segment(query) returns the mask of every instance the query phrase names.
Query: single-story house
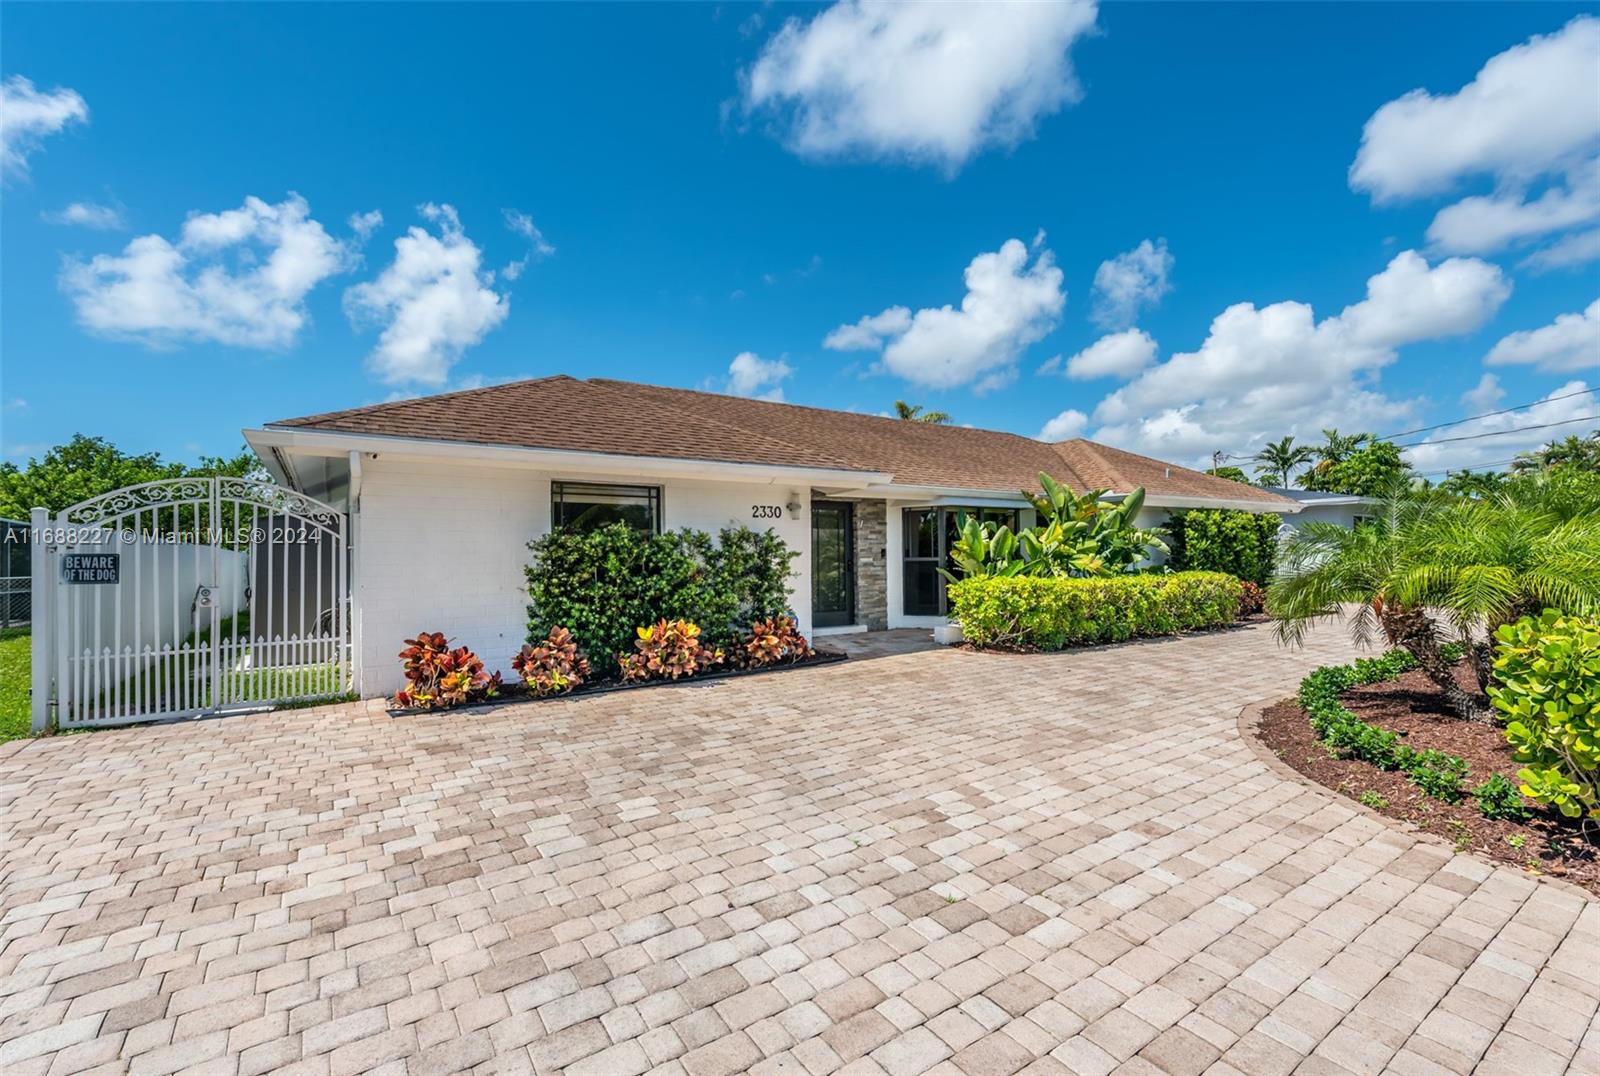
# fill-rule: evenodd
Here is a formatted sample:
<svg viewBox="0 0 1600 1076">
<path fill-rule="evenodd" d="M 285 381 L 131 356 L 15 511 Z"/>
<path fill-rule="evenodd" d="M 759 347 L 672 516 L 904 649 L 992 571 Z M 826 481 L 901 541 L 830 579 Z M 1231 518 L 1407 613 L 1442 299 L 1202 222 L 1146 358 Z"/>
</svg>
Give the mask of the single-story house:
<svg viewBox="0 0 1600 1076">
<path fill-rule="evenodd" d="M 1295 502 L 1300 510 L 1285 516 L 1281 535 L 1307 522 L 1328 522 L 1349 528 L 1375 514 L 1382 500 L 1377 498 L 1338 493 L 1321 492 L 1295 488 L 1267 486 L 1263 488 L 1272 493 Z"/>
<path fill-rule="evenodd" d="M 1141 524 L 1158 525 L 1172 510 L 1199 507 L 1290 513 L 1299 505 L 1278 494 L 1080 439 L 1051 444 L 999 431 L 933 424 L 597 378 L 555 376 L 273 422 L 244 434 L 280 483 L 350 510 L 354 641 L 363 695 L 399 687 L 401 640 L 420 630 L 440 630 L 503 671 L 525 638 L 527 542 L 566 522 L 618 520 L 653 529 L 771 528 L 798 552 L 792 607 L 806 633 L 934 626 L 945 622 L 946 592 L 939 571 L 962 510 L 1026 527 L 1035 514 L 1020 490 L 1037 488 L 1040 470 L 1077 490 L 1148 491 Z"/>
</svg>

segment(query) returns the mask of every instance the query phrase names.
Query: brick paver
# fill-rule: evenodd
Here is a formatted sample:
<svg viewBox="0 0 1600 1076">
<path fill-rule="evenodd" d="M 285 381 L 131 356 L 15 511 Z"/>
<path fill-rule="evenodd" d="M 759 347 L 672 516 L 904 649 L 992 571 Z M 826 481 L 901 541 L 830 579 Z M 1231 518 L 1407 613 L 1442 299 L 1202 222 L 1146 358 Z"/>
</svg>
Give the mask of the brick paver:
<svg viewBox="0 0 1600 1076">
<path fill-rule="evenodd" d="M 11 1076 L 81 1072 L 358 1073 L 915 1073 L 1517 1073 L 1600 1072 L 1600 902 L 1420 839 L 1264 765 L 1236 729 L 1243 705 L 1288 693 L 1309 666 L 1350 656 L 1337 630 L 1320 633 L 1304 653 L 1280 651 L 1265 628 L 1045 657 L 925 651 L 718 683 L 398 720 L 363 705 L 59 738 L 0 747 L 0 1070 Z"/>
</svg>

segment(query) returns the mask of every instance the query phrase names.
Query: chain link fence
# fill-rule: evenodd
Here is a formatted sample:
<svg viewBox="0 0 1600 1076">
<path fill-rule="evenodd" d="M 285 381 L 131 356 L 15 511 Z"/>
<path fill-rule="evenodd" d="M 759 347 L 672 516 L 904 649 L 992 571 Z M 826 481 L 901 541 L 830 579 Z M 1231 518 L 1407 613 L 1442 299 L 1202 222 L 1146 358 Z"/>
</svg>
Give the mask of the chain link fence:
<svg viewBox="0 0 1600 1076">
<path fill-rule="evenodd" d="M 0 535 L 0 628 L 31 624 L 32 603 L 31 584 L 31 547 L 28 541 L 29 523 L 11 520 L 0 520 L 3 531 Z"/>
</svg>

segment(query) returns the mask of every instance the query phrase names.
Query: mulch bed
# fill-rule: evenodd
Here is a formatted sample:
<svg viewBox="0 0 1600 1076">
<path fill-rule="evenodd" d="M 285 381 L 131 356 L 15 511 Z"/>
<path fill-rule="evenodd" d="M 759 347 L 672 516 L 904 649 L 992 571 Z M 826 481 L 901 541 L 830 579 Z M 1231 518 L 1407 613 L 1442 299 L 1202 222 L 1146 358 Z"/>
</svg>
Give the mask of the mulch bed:
<svg viewBox="0 0 1600 1076">
<path fill-rule="evenodd" d="M 625 682 L 619 679 L 600 679 L 590 680 L 573 691 L 540 697 L 530 694 L 522 683 L 512 680 L 505 683 L 494 698 L 461 706 L 439 709 L 389 707 L 388 712 L 392 717 L 439 715 L 486 710 L 509 703 L 550 702 L 602 694 L 667 687 L 688 686 L 732 678 L 763 675 L 847 660 L 848 655 L 840 651 L 814 648 L 809 657 L 757 667 L 737 668 L 724 667 L 677 679 L 659 679 L 634 682 Z"/>
<path fill-rule="evenodd" d="M 1561 878 L 1600 895 L 1600 834 L 1586 841 L 1577 824 L 1530 804 L 1535 813 L 1525 824 L 1485 818 L 1470 794 L 1454 805 L 1426 796 L 1401 773 L 1383 771 L 1361 760 L 1331 757 L 1310 726 L 1309 719 L 1296 700 L 1289 699 L 1268 708 L 1262 715 L 1258 735 L 1291 768 L 1354 800 L 1369 790 L 1385 798 L 1387 805 L 1373 809 L 1452 842 L 1460 850 L 1468 850 L 1528 871 Z M 1418 670 L 1394 680 L 1352 688 L 1342 698 L 1345 706 L 1366 722 L 1399 733 L 1415 749 L 1432 748 L 1460 756 L 1471 765 L 1466 785 L 1469 790 L 1499 771 L 1515 784 L 1519 768 L 1499 726 L 1463 721 L 1446 708 L 1433 684 Z M 1477 688 L 1468 663 L 1463 662 L 1456 669 L 1457 679 L 1470 690 Z"/>
</svg>

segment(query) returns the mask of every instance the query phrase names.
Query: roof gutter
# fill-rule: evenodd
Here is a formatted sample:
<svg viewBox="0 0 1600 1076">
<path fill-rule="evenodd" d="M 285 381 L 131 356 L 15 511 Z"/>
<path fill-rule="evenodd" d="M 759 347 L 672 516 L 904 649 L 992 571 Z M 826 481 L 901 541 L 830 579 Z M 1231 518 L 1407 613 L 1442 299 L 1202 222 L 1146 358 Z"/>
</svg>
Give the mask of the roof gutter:
<svg viewBox="0 0 1600 1076">
<path fill-rule="evenodd" d="M 858 470 L 787 466 L 498 445 L 475 442 L 399 437 L 272 426 L 242 430 L 248 444 L 264 459 L 298 453 L 339 457 L 357 451 L 369 456 L 422 461 L 467 461 L 495 466 L 603 474 L 652 475 L 772 484 L 780 482 L 859 485 L 890 482 L 893 474 Z"/>
<path fill-rule="evenodd" d="M 1147 493 L 1146 505 L 1150 507 L 1205 509 L 1223 509 L 1249 512 L 1259 514 L 1295 514 L 1305 506 L 1286 498 L 1276 498 L 1272 502 L 1250 499 L 1215 498 L 1194 496 Z"/>
</svg>

